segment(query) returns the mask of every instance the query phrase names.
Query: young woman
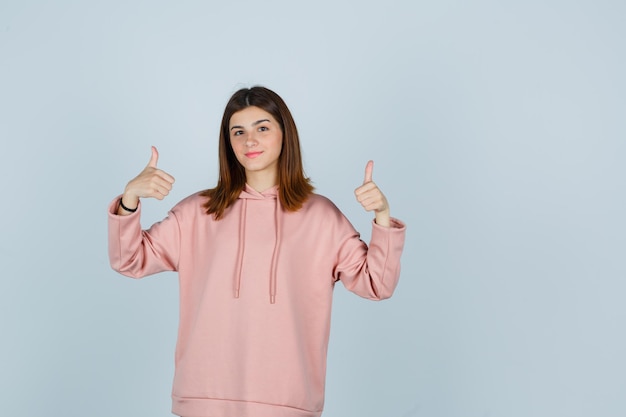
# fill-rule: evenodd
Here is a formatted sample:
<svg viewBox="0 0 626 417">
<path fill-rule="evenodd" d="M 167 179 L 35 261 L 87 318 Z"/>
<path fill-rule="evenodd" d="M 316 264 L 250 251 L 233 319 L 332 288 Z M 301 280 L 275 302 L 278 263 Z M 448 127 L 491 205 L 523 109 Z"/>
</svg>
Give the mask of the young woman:
<svg viewBox="0 0 626 417">
<path fill-rule="evenodd" d="M 312 192 L 313 188 L 303 172 L 297 128 L 287 107 L 277 93 L 262 87 L 238 90 L 228 102 L 221 122 L 219 152 L 220 171 L 217 187 L 190 196 L 178 203 L 164 220 L 143 231 L 140 224 L 140 198 L 164 199 L 172 188 L 175 178 L 157 168 L 158 153 L 154 146 L 149 164 L 109 206 L 109 254 L 112 268 L 125 275 L 137 278 L 163 271 L 178 271 L 180 287 L 180 322 L 175 357 L 172 413 L 190 417 L 315 417 L 322 414 L 333 286 L 339 279 L 347 289 L 365 298 L 380 300 L 391 296 L 398 282 L 405 231 L 404 223 L 391 217 L 387 200 L 372 180 L 373 161 L 367 163 L 364 183 L 354 191 L 358 201 L 375 215 L 369 248 L 342 213 L 327 199 Z"/>
</svg>

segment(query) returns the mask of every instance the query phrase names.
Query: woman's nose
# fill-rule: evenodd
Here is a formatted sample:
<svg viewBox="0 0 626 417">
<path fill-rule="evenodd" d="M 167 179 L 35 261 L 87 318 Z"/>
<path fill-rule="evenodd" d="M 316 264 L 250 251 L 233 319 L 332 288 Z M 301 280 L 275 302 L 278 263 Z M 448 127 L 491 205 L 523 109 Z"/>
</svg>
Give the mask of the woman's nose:
<svg viewBox="0 0 626 417">
<path fill-rule="evenodd" d="M 251 133 L 247 135 L 246 140 L 246 146 L 250 147 L 254 146 L 258 143 L 254 134 L 255 133 Z"/>
</svg>

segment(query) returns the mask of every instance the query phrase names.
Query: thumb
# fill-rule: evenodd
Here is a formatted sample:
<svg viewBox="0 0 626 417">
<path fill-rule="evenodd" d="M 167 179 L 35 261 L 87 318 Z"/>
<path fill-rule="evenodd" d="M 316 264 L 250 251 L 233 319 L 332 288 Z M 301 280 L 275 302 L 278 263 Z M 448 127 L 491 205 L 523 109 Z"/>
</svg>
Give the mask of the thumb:
<svg viewBox="0 0 626 417">
<path fill-rule="evenodd" d="M 157 147 L 152 146 L 151 149 L 152 151 L 151 158 L 148 164 L 148 167 L 156 168 L 157 167 L 158 157 L 159 157 L 158 150 L 155 148 Z"/>
<path fill-rule="evenodd" d="M 371 159 L 367 164 L 365 170 L 365 175 L 363 184 L 373 181 L 372 180 L 373 169 L 374 163 Z"/>
</svg>

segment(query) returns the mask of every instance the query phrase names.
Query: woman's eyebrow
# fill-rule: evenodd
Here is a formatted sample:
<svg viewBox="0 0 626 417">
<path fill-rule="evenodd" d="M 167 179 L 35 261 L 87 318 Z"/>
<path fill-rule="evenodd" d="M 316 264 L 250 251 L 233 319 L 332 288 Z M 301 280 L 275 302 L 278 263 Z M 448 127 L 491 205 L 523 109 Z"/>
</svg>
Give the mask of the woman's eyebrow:
<svg viewBox="0 0 626 417">
<path fill-rule="evenodd" d="M 270 122 L 270 120 L 268 119 L 262 119 L 257 121 L 253 123 L 252 122 L 252 126 L 256 126 L 257 125 L 264 122 Z M 243 126 L 237 125 L 230 127 L 230 130 L 237 129 L 243 129 Z"/>
<path fill-rule="evenodd" d="M 268 119 L 262 119 L 260 120 L 259 120 L 253 123 L 252 126 L 255 126 L 263 122 L 270 122 L 270 120 Z"/>
</svg>

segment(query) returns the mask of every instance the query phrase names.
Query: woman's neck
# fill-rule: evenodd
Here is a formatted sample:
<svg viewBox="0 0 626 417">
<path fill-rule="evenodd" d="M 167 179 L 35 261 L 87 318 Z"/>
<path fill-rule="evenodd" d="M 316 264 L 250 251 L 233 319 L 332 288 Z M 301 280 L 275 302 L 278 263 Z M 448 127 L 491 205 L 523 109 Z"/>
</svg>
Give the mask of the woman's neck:
<svg viewBox="0 0 626 417">
<path fill-rule="evenodd" d="M 246 172 L 246 183 L 255 190 L 260 193 L 261 193 L 277 185 L 278 184 L 277 175 L 276 173 L 260 172 Z"/>
</svg>

